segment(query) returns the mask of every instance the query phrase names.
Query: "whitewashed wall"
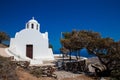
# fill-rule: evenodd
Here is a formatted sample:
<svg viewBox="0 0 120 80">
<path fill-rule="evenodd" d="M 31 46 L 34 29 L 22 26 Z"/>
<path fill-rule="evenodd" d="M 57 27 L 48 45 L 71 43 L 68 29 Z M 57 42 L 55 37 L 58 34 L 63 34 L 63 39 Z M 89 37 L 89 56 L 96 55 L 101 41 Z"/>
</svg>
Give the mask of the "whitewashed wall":
<svg viewBox="0 0 120 80">
<path fill-rule="evenodd" d="M 20 55 L 22 57 L 26 57 L 26 45 L 33 45 L 33 59 L 38 59 L 45 60 L 49 59 L 50 60 L 54 60 L 53 53 L 51 49 L 47 47 L 49 47 L 48 39 L 48 35 L 47 31 L 45 34 L 40 33 L 40 32 L 33 29 L 24 29 L 22 30 L 16 34 L 15 38 L 11 38 L 10 44 L 10 48 L 15 48 L 17 53 L 16 54 Z"/>
</svg>

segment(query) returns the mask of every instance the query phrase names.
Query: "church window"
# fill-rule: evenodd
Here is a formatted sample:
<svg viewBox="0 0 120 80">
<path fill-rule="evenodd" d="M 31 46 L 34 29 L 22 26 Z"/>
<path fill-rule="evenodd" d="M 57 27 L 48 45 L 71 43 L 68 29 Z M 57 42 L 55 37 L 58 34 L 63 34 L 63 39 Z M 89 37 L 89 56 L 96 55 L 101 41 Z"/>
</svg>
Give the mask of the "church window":
<svg viewBox="0 0 120 80">
<path fill-rule="evenodd" d="M 34 28 L 34 24 L 31 24 L 31 28 L 33 29 Z"/>
<path fill-rule="evenodd" d="M 36 28 L 38 31 L 38 25 L 37 23 L 37 28 Z"/>
<path fill-rule="evenodd" d="M 29 26 L 27 23 L 27 28 L 28 30 Z"/>
</svg>

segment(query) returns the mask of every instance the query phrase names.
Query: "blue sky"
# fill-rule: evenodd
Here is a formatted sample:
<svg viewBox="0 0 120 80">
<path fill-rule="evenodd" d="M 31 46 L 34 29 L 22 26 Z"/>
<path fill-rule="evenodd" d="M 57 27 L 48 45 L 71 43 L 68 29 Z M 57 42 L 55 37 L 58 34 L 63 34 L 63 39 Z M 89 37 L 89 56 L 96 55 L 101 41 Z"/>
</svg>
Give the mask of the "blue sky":
<svg viewBox="0 0 120 80">
<path fill-rule="evenodd" d="M 120 0 L 0 0 L 0 31 L 4 31 L 8 33 L 11 36 L 9 37 L 14 37 L 15 33 L 25 28 L 25 23 L 29 20 L 34 16 L 37 21 L 41 24 L 41 32 L 43 32 L 48 31 L 49 35 L 49 39 L 54 48 L 54 50 L 58 50 L 60 47 L 60 40 L 59 42 L 61 32 L 68 32 L 74 30 L 72 29 L 83 30 L 92 30 L 101 33 L 103 37 L 110 37 L 116 40 L 120 40 Z"/>
</svg>

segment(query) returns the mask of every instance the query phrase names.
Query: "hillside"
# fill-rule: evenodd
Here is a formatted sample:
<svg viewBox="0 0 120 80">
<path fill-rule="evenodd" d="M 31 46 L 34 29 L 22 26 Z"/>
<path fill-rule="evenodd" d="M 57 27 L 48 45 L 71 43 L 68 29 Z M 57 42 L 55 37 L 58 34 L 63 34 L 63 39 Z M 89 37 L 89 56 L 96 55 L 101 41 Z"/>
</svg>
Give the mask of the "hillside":
<svg viewBox="0 0 120 80">
<path fill-rule="evenodd" d="M 94 80 L 94 79 L 83 74 L 75 74 L 70 72 L 62 71 L 57 71 L 56 69 L 55 74 L 57 75 L 57 79 L 56 79 L 52 77 L 42 77 L 36 78 L 38 77 L 34 76 L 31 74 L 30 73 L 27 69 L 24 69 L 17 65 L 15 62 L 11 61 L 9 57 L 6 56 L 8 55 L 3 52 L 4 48 L 8 47 L 3 44 L 0 44 L 0 48 L 1 48 L 0 54 L 4 54 L 0 56 L 0 71 L 1 75 L 0 76 L 0 80 Z M 3 56 L 5 57 L 2 57 Z"/>
<path fill-rule="evenodd" d="M 26 70 L 28 69 L 24 69 L 17 65 L 15 62 L 11 61 L 10 62 L 10 58 L 1 57 L 0 55 L 0 71 L 1 75 L 0 76 L 0 80 L 95 80 L 91 78 L 86 76 L 83 74 L 76 74 L 78 75 L 69 72 L 61 71 L 55 71 L 56 75 L 57 75 L 58 79 L 56 79 L 52 77 L 40 77 L 36 78 L 38 77 L 31 75 L 33 74 L 28 73 L 30 72 Z"/>
<path fill-rule="evenodd" d="M 7 48 L 8 46 L 4 44 L 0 44 L 0 48 Z"/>
<path fill-rule="evenodd" d="M 59 70 L 61 71 L 57 70 L 54 72 L 57 76 L 57 79 L 56 79 L 52 77 L 35 77 L 38 76 L 38 74 L 36 73 L 41 72 L 37 70 L 37 71 L 35 70 L 31 71 L 35 73 L 35 75 L 30 74 L 29 68 L 25 68 L 25 69 L 19 66 L 16 62 L 17 61 L 11 61 L 9 57 L 4 51 L 5 48 L 2 48 L 7 46 L 1 44 L 0 53 L 1 57 L 0 55 L 0 71 L 1 75 L 0 76 L 0 80 L 94 80 L 94 79 L 90 77 L 85 75 L 86 74 L 75 74 L 67 71 Z M 95 61 L 97 60 L 93 60 L 91 61 Z"/>
</svg>

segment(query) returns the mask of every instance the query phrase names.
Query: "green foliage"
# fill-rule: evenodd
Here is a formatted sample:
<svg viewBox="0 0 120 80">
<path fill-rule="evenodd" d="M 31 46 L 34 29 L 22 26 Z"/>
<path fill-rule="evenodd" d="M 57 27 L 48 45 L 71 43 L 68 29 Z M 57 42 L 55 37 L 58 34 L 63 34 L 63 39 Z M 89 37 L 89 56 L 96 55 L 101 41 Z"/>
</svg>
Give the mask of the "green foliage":
<svg viewBox="0 0 120 80">
<path fill-rule="evenodd" d="M 0 32 L 0 43 L 2 43 L 2 41 L 9 40 L 10 39 L 9 35 L 8 35 L 4 32 Z"/>
<path fill-rule="evenodd" d="M 64 37 L 61 40 L 62 47 L 63 47 L 69 50 L 70 51 L 74 51 L 76 52 L 82 49 L 82 48 L 86 48 L 90 54 L 93 54 L 97 56 L 103 65 L 104 64 L 107 68 L 108 72 L 110 72 L 110 74 L 109 75 L 118 77 L 119 75 L 120 77 L 120 72 L 119 74 L 120 70 L 119 71 L 120 63 L 120 41 L 116 42 L 112 39 L 108 37 L 106 38 L 102 38 L 100 34 L 97 32 L 83 30 L 79 31 L 74 30 L 74 31 L 68 33 L 68 32 L 63 34 Z"/>
<path fill-rule="evenodd" d="M 60 47 L 60 52 L 64 54 L 66 54 L 70 51 L 69 50 L 63 47 L 61 49 Z"/>
<path fill-rule="evenodd" d="M 62 33 L 65 39 L 69 39 L 70 38 L 72 34 L 69 32 L 65 32 L 63 33 Z"/>
</svg>

